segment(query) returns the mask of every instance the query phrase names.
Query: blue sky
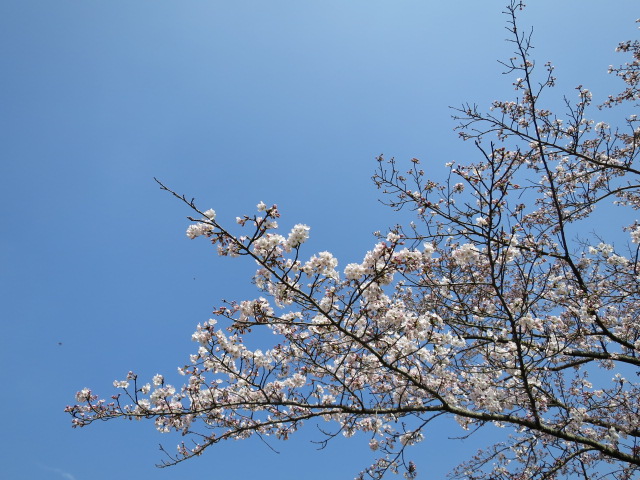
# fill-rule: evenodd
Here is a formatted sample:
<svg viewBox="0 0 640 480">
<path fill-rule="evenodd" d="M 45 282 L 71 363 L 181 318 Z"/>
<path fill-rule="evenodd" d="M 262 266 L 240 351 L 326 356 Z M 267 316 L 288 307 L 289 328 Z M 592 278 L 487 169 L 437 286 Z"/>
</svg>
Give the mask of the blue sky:
<svg viewBox="0 0 640 480">
<path fill-rule="evenodd" d="M 250 299 L 255 293 L 249 281 L 253 266 L 218 257 L 205 241 L 189 241 L 185 235 L 187 210 L 155 185 L 154 176 L 230 222 L 238 215 L 252 212 L 259 201 L 279 204 L 284 229 L 301 222 L 312 226 L 308 255 L 325 249 L 335 253 L 343 265 L 361 258 L 374 241 L 371 232 L 384 229 L 400 220 L 377 202 L 378 194 L 370 180 L 380 153 L 403 160 L 418 156 L 435 179 L 441 178 L 445 161 L 475 159 L 473 147 L 458 141 L 448 107 L 468 101 L 487 107 L 492 99 L 511 97 L 510 77 L 503 76 L 496 60 L 510 56 L 501 1 L 278 1 L 5 0 L 0 3 L 0 231 L 1 408 L 5 415 L 1 432 L 0 477 L 15 480 L 183 479 L 197 476 L 218 479 L 260 478 L 266 480 L 352 478 L 371 459 L 365 442 L 339 440 L 320 453 L 309 441 L 317 437 L 314 424 L 273 451 L 259 441 L 235 442 L 212 449 L 203 457 L 163 471 L 152 466 L 162 459 L 158 442 L 172 449 L 179 439 L 157 433 L 151 423 L 111 422 L 73 431 L 63 409 L 85 385 L 106 396 L 113 394 L 112 381 L 132 369 L 147 379 L 159 371 L 178 384 L 177 369 L 195 348 L 190 334 L 223 299 Z M 636 37 L 637 8 L 628 0 L 569 2 L 537 0 L 521 15 L 522 25 L 533 25 L 537 60 L 555 62 L 560 81 L 556 100 L 582 82 L 600 101 L 621 86 L 606 74 L 607 66 L 625 60 L 613 52 L 618 41 Z M 444 441 L 461 432 L 442 421 L 425 443 L 412 451 L 423 478 L 440 478 L 496 432 L 466 442 Z"/>
</svg>

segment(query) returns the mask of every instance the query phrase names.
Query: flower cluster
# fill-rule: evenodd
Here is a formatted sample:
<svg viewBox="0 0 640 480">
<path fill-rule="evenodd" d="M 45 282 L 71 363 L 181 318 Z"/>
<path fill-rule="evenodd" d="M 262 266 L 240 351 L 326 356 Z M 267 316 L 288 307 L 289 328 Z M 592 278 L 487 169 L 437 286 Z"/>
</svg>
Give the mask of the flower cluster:
<svg viewBox="0 0 640 480">
<path fill-rule="evenodd" d="M 309 232 L 310 228 L 306 225 L 302 224 L 298 224 L 293 227 L 285 243 L 285 250 L 289 252 L 294 248 L 296 248 L 303 244 L 309 237 Z"/>
</svg>

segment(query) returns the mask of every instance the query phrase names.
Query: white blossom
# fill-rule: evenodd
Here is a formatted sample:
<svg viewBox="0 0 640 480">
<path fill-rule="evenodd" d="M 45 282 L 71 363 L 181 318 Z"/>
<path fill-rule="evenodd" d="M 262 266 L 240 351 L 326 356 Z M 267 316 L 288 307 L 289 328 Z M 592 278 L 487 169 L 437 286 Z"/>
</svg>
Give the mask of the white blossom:
<svg viewBox="0 0 640 480">
<path fill-rule="evenodd" d="M 345 267 L 344 271 L 345 277 L 349 280 L 357 280 L 362 276 L 366 274 L 366 269 L 363 265 L 355 263 L 350 263 Z"/>
<path fill-rule="evenodd" d="M 468 265 L 475 264 L 479 261 L 480 253 L 475 245 L 468 243 L 461 246 L 452 252 L 452 256 L 456 262 L 460 265 Z"/>
<path fill-rule="evenodd" d="M 193 239 L 199 236 L 204 235 L 208 233 L 213 231 L 214 229 L 213 225 L 208 224 L 204 223 L 200 223 L 189 226 L 186 232 L 186 234 L 189 238 Z"/>
<path fill-rule="evenodd" d="M 394 232 L 389 232 L 387 235 L 386 239 L 388 242 L 395 243 L 399 241 L 401 237 L 396 233 Z"/>
<path fill-rule="evenodd" d="M 426 242 L 424 243 L 423 244 L 423 253 L 425 257 L 430 258 L 436 250 L 432 243 Z"/>
<path fill-rule="evenodd" d="M 83 389 L 77 392 L 75 397 L 77 402 L 83 402 L 88 401 L 90 396 L 91 392 L 88 388 L 83 388 Z"/>
<path fill-rule="evenodd" d="M 309 237 L 309 233 L 310 227 L 306 225 L 302 224 L 298 224 L 293 227 L 285 243 L 285 249 L 288 251 L 299 246 L 305 242 Z"/>
</svg>

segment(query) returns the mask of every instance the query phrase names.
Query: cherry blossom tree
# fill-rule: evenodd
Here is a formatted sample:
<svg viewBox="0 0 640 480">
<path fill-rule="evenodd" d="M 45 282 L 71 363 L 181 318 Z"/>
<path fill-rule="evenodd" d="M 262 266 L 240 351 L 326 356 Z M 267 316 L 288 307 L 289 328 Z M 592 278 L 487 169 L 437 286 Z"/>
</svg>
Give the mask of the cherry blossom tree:
<svg viewBox="0 0 640 480">
<path fill-rule="evenodd" d="M 469 104 L 455 110 L 461 137 L 476 143 L 479 161 L 463 165 L 448 163 L 449 177 L 441 183 L 430 180 L 415 157 L 405 167 L 380 157 L 374 179 L 390 208 L 412 210 L 415 220 L 381 235 L 361 261 L 338 269 L 338 260 L 327 251 L 310 255 L 302 251 L 311 229 L 297 224 L 286 236 L 278 233 L 279 208 L 259 203 L 256 213 L 236 218 L 239 235 L 217 221 L 214 210 L 201 211 L 195 203 L 159 184 L 195 211 L 186 235 L 207 238 L 222 256 L 245 258 L 259 265 L 253 280 L 262 295 L 255 299 L 226 303 L 215 310 L 215 318 L 200 324 L 192 337 L 200 346 L 180 370 L 187 382 L 178 389 L 157 374 L 148 384 L 130 371 L 125 380 L 113 382 L 120 393 L 103 400 L 86 388 L 76 394 L 77 405 L 66 407 L 77 427 L 115 418 L 153 420 L 158 430 L 181 432 L 189 439 L 174 452 L 166 452 L 165 466 L 188 460 L 223 440 L 273 436 L 287 440 L 306 422 L 328 422 L 320 441 L 327 442 L 338 434 L 368 438 L 370 448 L 380 456 L 357 477 L 381 478 L 388 472 L 402 472 L 407 479 L 417 476 L 417 466 L 405 457 L 405 450 L 429 434 L 430 421 L 442 416 L 450 417 L 469 435 L 490 424 L 506 428 L 504 441 L 481 451 L 451 474 L 456 479 L 632 479 L 640 475 L 640 318 L 640 224 L 633 217 L 640 204 L 640 172 L 637 162 L 640 132 L 638 117 L 622 114 L 618 128 L 589 118 L 604 108 L 637 107 L 640 96 L 640 42 L 622 42 L 617 49 L 633 56 L 625 65 L 609 70 L 624 82 L 624 90 L 593 110 L 591 92 L 579 85 L 575 102 L 566 99 L 563 113 L 553 113 L 543 106 L 544 94 L 555 85 L 552 65 L 538 66 L 530 56 L 530 35 L 517 27 L 516 15 L 523 4 L 513 1 L 506 10 L 514 56 L 503 64 L 514 79 L 515 100 L 494 102 L 487 113 Z M 617 209 L 616 218 L 628 218 L 619 227 L 617 246 L 590 232 L 589 222 L 598 206 Z M 250 349 L 245 341 L 259 329 L 272 331 L 273 344 L 263 349 Z"/>
</svg>

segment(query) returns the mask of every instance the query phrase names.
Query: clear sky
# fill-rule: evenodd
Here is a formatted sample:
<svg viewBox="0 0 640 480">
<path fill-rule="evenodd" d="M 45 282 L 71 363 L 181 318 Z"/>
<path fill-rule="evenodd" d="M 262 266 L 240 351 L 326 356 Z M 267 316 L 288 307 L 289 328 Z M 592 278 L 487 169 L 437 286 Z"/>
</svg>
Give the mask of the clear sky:
<svg viewBox="0 0 640 480">
<path fill-rule="evenodd" d="M 446 161 L 474 159 L 474 148 L 457 140 L 448 108 L 469 101 L 486 107 L 494 98 L 511 98 L 513 91 L 496 60 L 510 57 L 501 1 L 359 0 L 181 0 L 3 0 L 0 4 L 0 370 L 1 385 L 0 478 L 14 480 L 210 479 L 313 480 L 353 477 L 371 458 L 364 441 L 340 439 L 320 453 L 310 441 L 318 436 L 313 423 L 285 444 L 275 442 L 276 454 L 259 441 L 234 442 L 211 449 L 203 457 L 169 469 L 157 470 L 159 442 L 172 450 L 180 439 L 157 433 L 151 423 L 111 422 L 73 431 L 64 408 L 84 386 L 106 397 L 113 393 L 112 381 L 132 369 L 147 379 L 159 372 L 180 385 L 176 370 L 196 348 L 190 335 L 222 299 L 250 299 L 256 294 L 249 281 L 253 265 L 219 258 L 204 239 L 189 241 L 185 235 L 187 209 L 158 188 L 152 177 L 197 200 L 202 209 L 214 208 L 223 222 L 253 211 L 259 201 L 279 204 L 284 229 L 301 222 L 312 226 L 307 254 L 329 249 L 343 265 L 360 259 L 375 241 L 370 233 L 398 222 L 397 216 L 377 203 L 378 193 L 370 180 L 380 153 L 402 160 L 418 157 L 437 180 Z M 625 60 L 613 51 L 618 41 L 637 37 L 638 2 L 627 0 L 565 2 L 537 0 L 521 16 L 521 25 L 533 25 L 537 60 L 555 62 L 560 81 L 555 101 L 581 83 L 593 91 L 596 102 L 622 86 L 606 74 L 607 66 Z M 423 478 L 440 478 L 491 436 L 490 432 L 468 442 L 445 440 L 462 433 L 445 420 L 413 454 Z"/>
</svg>

